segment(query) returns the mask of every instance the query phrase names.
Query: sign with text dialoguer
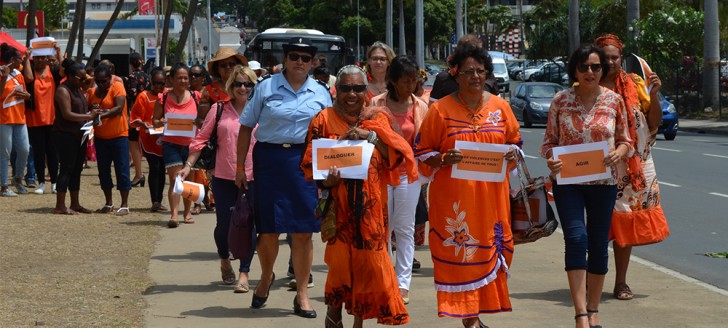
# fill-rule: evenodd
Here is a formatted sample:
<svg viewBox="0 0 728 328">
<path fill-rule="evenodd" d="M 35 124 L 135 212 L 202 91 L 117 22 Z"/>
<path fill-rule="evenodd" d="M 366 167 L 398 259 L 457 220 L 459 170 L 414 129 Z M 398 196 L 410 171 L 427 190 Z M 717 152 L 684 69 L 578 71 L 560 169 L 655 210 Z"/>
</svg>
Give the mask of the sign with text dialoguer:
<svg viewBox="0 0 728 328">
<path fill-rule="evenodd" d="M 505 178 L 506 165 L 505 164 L 505 153 L 510 149 L 510 145 L 481 143 L 456 140 L 455 146 L 463 155 L 463 159 L 453 166 L 451 177 L 455 178 L 489 182 L 503 182 Z"/>
<path fill-rule="evenodd" d="M 364 140 L 345 140 L 323 139 L 312 140 L 313 174 L 315 180 L 324 180 L 328 175 L 330 168 L 334 166 L 339 170 L 341 178 L 354 179 L 366 179 L 368 174 L 368 168 L 374 149 L 374 145 Z"/>
<path fill-rule="evenodd" d="M 563 161 L 561 170 L 557 175 L 557 182 L 562 185 L 581 183 L 612 178 L 611 168 L 606 166 L 603 161 L 609 151 L 609 147 L 606 141 L 591 143 L 557 147 L 552 149 L 554 159 Z"/>
</svg>

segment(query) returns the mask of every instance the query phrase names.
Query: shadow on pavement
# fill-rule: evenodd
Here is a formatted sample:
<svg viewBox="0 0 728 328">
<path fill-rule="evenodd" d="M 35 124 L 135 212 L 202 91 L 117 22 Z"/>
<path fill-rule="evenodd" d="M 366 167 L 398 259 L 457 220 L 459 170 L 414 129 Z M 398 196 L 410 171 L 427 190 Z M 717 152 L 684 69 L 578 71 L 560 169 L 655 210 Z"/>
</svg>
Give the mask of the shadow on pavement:
<svg viewBox="0 0 728 328">
<path fill-rule="evenodd" d="M 154 256 L 150 259 L 171 262 L 196 261 L 207 261 L 218 260 L 218 256 L 216 252 L 191 252 L 191 253 L 172 255 L 168 255 Z"/>
<path fill-rule="evenodd" d="M 230 308 L 218 306 L 204 308 L 197 310 L 192 310 L 181 312 L 182 315 L 212 318 L 279 318 L 287 316 L 293 316 L 293 310 L 291 309 L 265 308 L 259 309 L 252 309 L 247 307 L 247 304 L 246 307 Z"/>
<path fill-rule="evenodd" d="M 171 293 L 180 292 L 189 292 L 202 293 L 215 292 L 220 291 L 221 286 L 225 286 L 220 283 L 216 282 L 212 282 L 207 285 L 156 285 L 148 287 L 143 293 L 143 295 L 151 295 Z"/>
</svg>

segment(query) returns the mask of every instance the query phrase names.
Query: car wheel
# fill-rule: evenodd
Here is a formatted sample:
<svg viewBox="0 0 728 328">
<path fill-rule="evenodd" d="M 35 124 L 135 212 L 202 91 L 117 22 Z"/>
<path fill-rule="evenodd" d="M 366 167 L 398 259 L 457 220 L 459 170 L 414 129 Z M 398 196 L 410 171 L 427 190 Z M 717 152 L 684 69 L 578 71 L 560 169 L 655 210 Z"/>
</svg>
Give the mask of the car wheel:
<svg viewBox="0 0 728 328">
<path fill-rule="evenodd" d="M 670 133 L 664 133 L 664 135 L 665 139 L 670 141 L 675 139 L 676 137 L 677 132 L 674 132 Z"/>
<path fill-rule="evenodd" d="M 524 127 L 529 128 L 531 128 L 533 125 L 529 117 L 527 110 L 524 110 L 523 113 L 523 117 Z"/>
</svg>

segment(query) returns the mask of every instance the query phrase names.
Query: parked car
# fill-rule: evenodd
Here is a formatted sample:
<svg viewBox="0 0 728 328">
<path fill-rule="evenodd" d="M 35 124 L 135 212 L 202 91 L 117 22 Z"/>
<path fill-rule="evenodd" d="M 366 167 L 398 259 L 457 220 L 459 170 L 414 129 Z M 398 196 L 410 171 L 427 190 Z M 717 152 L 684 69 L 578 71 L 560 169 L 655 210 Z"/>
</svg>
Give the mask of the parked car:
<svg viewBox="0 0 728 328">
<path fill-rule="evenodd" d="M 551 62 L 542 66 L 541 69 L 535 72 L 530 75 L 529 81 L 552 82 L 561 84 L 563 79 L 563 75 L 566 71 L 565 67 L 563 63 L 555 62 Z"/>
<path fill-rule="evenodd" d="M 548 119 L 548 111 L 551 105 L 552 100 L 556 94 L 565 88 L 557 83 L 543 82 L 525 82 L 520 84 L 516 87 L 515 92 L 511 94 L 510 103 L 512 109 L 515 116 L 519 121 L 523 121 L 523 126 L 528 128 L 535 124 L 546 124 Z"/>
<path fill-rule="evenodd" d="M 674 140 L 677 134 L 679 126 L 678 114 L 674 105 L 670 101 L 669 97 L 664 96 L 661 92 L 658 95 L 663 114 L 662 119 L 662 123 L 658 129 L 658 134 L 661 132 L 666 140 Z"/>
<path fill-rule="evenodd" d="M 442 67 L 436 64 L 425 64 L 425 70 L 428 75 L 430 75 L 434 76 L 438 74 L 442 71 Z"/>
<path fill-rule="evenodd" d="M 492 58 L 493 68 L 493 74 L 497 80 L 499 91 L 502 94 L 510 91 L 510 80 L 507 67 L 504 59 L 500 58 Z"/>
<path fill-rule="evenodd" d="M 509 71 L 509 77 L 513 80 L 517 80 L 519 75 L 523 70 L 523 61 L 513 61 L 507 63 L 508 73 Z"/>
</svg>

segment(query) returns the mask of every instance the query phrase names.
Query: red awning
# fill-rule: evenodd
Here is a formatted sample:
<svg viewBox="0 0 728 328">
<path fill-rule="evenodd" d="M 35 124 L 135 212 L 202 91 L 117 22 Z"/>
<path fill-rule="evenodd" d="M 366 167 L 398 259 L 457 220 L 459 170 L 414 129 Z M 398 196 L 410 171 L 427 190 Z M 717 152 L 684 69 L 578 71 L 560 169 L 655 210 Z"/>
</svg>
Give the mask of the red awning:
<svg viewBox="0 0 728 328">
<path fill-rule="evenodd" d="M 5 32 L 0 32 L 0 44 L 5 43 L 15 48 L 20 51 L 21 54 L 24 54 L 27 48 L 22 44 L 20 43 L 7 33 Z"/>
</svg>

